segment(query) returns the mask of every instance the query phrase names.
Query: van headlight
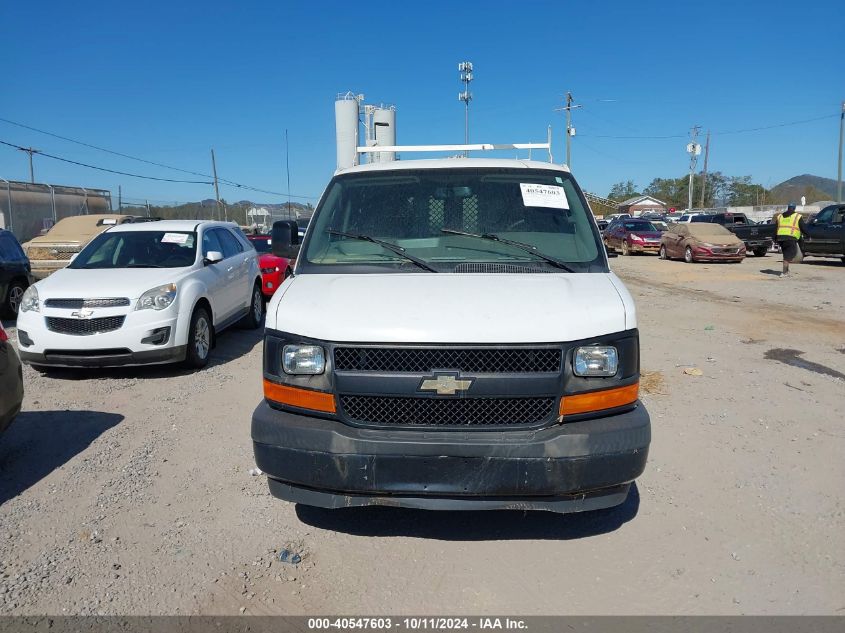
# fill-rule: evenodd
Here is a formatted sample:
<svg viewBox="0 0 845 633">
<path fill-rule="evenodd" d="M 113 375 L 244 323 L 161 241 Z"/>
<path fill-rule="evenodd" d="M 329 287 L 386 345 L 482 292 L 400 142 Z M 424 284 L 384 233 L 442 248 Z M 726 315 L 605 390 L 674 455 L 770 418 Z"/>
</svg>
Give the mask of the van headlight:
<svg viewBox="0 0 845 633">
<path fill-rule="evenodd" d="M 32 312 L 40 312 L 40 308 L 39 295 L 36 287 L 33 285 L 27 288 L 23 295 L 18 309 L 22 312 L 34 311 Z"/>
<path fill-rule="evenodd" d="M 608 377 L 613 376 L 617 373 L 618 367 L 618 357 L 617 348 L 610 346 L 591 346 L 577 348 L 574 359 L 574 372 L 577 376 L 588 377 Z"/>
<path fill-rule="evenodd" d="M 282 366 L 285 373 L 295 375 L 302 375 L 300 374 L 313 375 L 322 374 L 325 370 L 325 353 L 322 347 L 314 345 L 285 345 L 282 354 Z"/>
<path fill-rule="evenodd" d="M 153 309 L 154 310 L 163 310 L 167 308 L 174 302 L 177 292 L 177 285 L 172 283 L 151 289 L 143 293 L 135 306 L 135 310 Z"/>
</svg>

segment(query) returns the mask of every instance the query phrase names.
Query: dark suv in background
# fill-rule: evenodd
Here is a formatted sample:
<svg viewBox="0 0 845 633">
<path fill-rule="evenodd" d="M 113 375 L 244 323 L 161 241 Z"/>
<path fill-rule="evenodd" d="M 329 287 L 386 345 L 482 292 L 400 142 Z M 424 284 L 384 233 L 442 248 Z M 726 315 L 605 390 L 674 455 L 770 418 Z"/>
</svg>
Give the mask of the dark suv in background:
<svg viewBox="0 0 845 633">
<path fill-rule="evenodd" d="M 16 318 L 19 305 L 24 292 L 32 282 L 31 269 L 29 261 L 14 235 L 9 231 L 0 228 L 0 317 L 9 318 Z"/>
</svg>

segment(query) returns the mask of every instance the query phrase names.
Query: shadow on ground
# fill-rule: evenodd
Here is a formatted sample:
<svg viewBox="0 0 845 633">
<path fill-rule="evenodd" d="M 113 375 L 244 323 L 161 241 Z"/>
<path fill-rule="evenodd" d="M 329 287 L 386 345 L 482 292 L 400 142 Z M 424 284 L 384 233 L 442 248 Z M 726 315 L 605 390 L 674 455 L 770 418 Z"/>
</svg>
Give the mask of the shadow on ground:
<svg viewBox="0 0 845 633">
<path fill-rule="evenodd" d="M 618 529 L 637 515 L 640 501 L 637 487 L 634 483 L 625 502 L 615 508 L 574 514 L 559 514 L 537 511 L 485 511 L 481 512 L 433 511 L 400 508 L 374 507 L 330 510 L 302 505 L 295 506 L 298 519 L 313 527 L 359 536 L 372 536 L 387 537 L 396 536 L 457 541 L 515 540 L 570 540 L 605 534 Z"/>
<path fill-rule="evenodd" d="M 4 434 L 0 435 L 0 505 L 20 494 L 84 450 L 103 433 L 123 421 L 123 415 L 85 410 L 21 412 Z"/>
<path fill-rule="evenodd" d="M 223 332 L 218 336 L 216 345 L 211 351 L 209 362 L 204 370 L 187 369 L 179 363 L 159 365 L 105 368 L 43 368 L 41 373 L 54 378 L 68 380 L 84 380 L 102 378 L 124 378 L 165 379 L 188 375 L 214 367 L 223 366 L 248 354 L 263 340 L 264 330 L 260 328 L 255 330 L 230 329 Z"/>
</svg>

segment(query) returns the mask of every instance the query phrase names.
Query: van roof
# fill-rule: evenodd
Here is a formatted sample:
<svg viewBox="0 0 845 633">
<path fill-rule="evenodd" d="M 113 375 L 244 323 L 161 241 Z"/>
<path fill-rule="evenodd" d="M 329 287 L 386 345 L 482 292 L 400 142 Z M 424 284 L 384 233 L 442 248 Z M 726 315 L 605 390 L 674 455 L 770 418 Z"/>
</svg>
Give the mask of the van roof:
<svg viewBox="0 0 845 633">
<path fill-rule="evenodd" d="M 425 169 L 498 168 L 525 169 L 553 170 L 569 173 L 569 168 L 565 165 L 559 165 L 548 162 L 530 160 L 483 158 L 460 158 L 420 159 L 404 160 L 365 164 L 337 170 L 336 175 L 353 173 Z"/>
</svg>

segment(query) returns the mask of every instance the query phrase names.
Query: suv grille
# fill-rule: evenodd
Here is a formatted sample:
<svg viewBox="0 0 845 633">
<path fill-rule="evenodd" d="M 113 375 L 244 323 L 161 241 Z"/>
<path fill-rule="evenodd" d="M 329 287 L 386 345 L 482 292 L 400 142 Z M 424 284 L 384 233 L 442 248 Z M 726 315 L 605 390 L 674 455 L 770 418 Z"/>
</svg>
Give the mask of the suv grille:
<svg viewBox="0 0 845 633">
<path fill-rule="evenodd" d="M 461 398 L 451 399 L 342 395 L 339 399 L 343 411 L 350 420 L 361 424 L 378 425 L 447 427 L 537 425 L 547 420 L 554 410 L 555 397 L 525 398 Z"/>
<path fill-rule="evenodd" d="M 67 318 L 47 317 L 47 325 L 48 329 L 54 332 L 75 335 L 90 335 L 117 330 L 123 325 L 125 315 L 86 319 Z"/>
<path fill-rule="evenodd" d="M 471 373 L 523 373 L 560 372 L 561 350 L 544 348 L 535 349 L 523 348 L 498 349 L 490 348 L 463 349 L 411 348 L 371 348 L 339 347 L 334 350 L 335 368 L 340 371 L 375 371 L 425 373 L 439 369 L 456 370 Z"/>
<path fill-rule="evenodd" d="M 72 309 L 91 308 L 120 307 L 126 307 L 130 305 L 129 298 L 52 298 L 45 301 L 45 307 Z"/>
</svg>

